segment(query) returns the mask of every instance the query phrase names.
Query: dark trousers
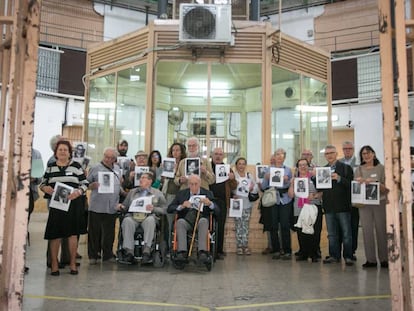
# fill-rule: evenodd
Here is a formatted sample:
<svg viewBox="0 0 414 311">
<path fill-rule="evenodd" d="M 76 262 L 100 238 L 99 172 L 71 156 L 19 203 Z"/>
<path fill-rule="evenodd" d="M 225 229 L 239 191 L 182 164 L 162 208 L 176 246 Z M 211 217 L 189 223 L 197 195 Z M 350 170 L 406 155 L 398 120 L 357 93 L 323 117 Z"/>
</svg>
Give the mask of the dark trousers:
<svg viewBox="0 0 414 311">
<path fill-rule="evenodd" d="M 272 247 L 273 251 L 278 252 L 282 249 L 286 255 L 291 253 L 291 237 L 290 230 L 292 219 L 292 202 L 291 202 L 287 204 L 277 204 L 272 207 L 272 228 L 271 233 Z M 281 239 L 282 245 L 280 245 L 279 238 L 279 224 L 280 226 Z"/>
<path fill-rule="evenodd" d="M 96 213 L 91 211 L 89 212 L 88 227 L 88 257 L 91 259 L 97 259 L 98 253 L 102 253 L 102 260 L 104 261 L 113 258 L 113 246 L 115 235 L 115 222 L 117 217 L 116 214 Z"/>
<path fill-rule="evenodd" d="M 303 233 L 301 229 L 297 230 L 298 239 L 301 255 L 306 258 L 310 257 L 311 258 L 317 258 L 319 254 L 318 253 L 320 250 L 320 239 L 322 227 L 322 210 L 321 206 L 317 206 L 318 208 L 318 214 L 314 226 L 313 225 L 314 230 L 314 234 L 307 234 Z"/>
<path fill-rule="evenodd" d="M 223 253 L 224 245 L 224 236 L 225 226 L 227 215 L 227 210 L 226 203 L 222 200 L 219 199 L 215 202 L 218 204 L 219 208 L 219 214 L 217 217 L 217 223 L 218 227 L 217 229 L 218 231 L 216 235 L 217 237 L 217 253 Z"/>
<path fill-rule="evenodd" d="M 359 214 L 359 209 L 355 207 L 352 207 L 351 212 L 351 223 L 352 243 L 352 252 L 354 255 L 356 251 L 358 246 L 358 242 L 359 222 L 360 219 Z M 342 244 L 342 233 L 340 230 L 338 233 L 341 244 Z"/>
</svg>

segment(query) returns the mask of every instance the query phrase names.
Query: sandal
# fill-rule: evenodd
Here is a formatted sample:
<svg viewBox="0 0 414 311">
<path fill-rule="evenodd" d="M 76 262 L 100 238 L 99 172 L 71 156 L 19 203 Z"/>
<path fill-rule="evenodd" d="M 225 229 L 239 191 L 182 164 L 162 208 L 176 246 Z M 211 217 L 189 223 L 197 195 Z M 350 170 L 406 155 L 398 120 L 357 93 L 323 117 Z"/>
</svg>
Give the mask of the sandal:
<svg viewBox="0 0 414 311">
<path fill-rule="evenodd" d="M 244 254 L 247 255 L 251 255 L 251 250 L 250 249 L 246 247 L 244 250 Z"/>
<path fill-rule="evenodd" d="M 243 255 L 243 249 L 242 248 L 238 248 L 237 251 L 237 255 Z"/>
</svg>

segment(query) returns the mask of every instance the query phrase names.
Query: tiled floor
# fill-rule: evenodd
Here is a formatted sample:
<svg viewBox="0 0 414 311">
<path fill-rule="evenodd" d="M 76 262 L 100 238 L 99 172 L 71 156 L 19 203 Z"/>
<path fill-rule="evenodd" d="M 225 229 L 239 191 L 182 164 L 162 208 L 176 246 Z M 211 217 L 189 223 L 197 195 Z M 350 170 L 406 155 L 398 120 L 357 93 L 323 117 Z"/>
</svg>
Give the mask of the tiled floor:
<svg viewBox="0 0 414 311">
<path fill-rule="evenodd" d="M 80 310 L 119 311 L 130 310 L 167 311 L 190 310 L 261 310 L 265 311 L 276 310 L 391 310 L 388 270 L 384 269 L 362 269 L 363 253 L 361 244 L 357 254 L 359 259 L 354 267 L 347 267 L 343 264 L 326 265 L 320 263 L 273 260 L 268 256 L 259 254 L 243 257 L 230 254 L 223 260 L 217 261 L 209 273 L 204 266 L 200 267 L 191 264 L 181 271 L 168 264 L 163 268 L 125 266 L 114 263 L 106 263 L 90 266 L 86 257 L 86 244 L 81 242 L 80 251 L 82 257 L 79 276 L 69 275 L 69 268 L 62 269 L 59 277 L 50 276 L 50 271 L 46 268 L 45 257 L 46 242 L 42 238 L 47 215 L 43 213 L 33 213 L 30 225 L 31 244 L 27 252 L 27 264 L 30 270 L 25 279 L 23 310 L 48 310 L 53 311 Z"/>
</svg>

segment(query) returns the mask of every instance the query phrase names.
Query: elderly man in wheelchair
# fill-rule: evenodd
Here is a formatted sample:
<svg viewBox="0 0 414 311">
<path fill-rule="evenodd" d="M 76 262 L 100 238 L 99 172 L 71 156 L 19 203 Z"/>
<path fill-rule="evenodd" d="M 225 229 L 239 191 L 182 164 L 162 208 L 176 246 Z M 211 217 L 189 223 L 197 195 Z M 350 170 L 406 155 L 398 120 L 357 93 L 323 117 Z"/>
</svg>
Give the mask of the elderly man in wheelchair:
<svg viewBox="0 0 414 311">
<path fill-rule="evenodd" d="M 204 264 L 208 264 L 211 259 L 208 249 L 209 227 L 211 212 L 218 212 L 217 207 L 213 202 L 214 198 L 212 192 L 201 187 L 201 178 L 197 175 L 189 175 L 188 180 L 189 188 L 182 190 L 177 193 L 175 198 L 168 207 L 168 213 L 177 213 L 177 219 L 175 225 L 175 239 L 178 246 L 176 246 L 177 254 L 172 258 L 174 262 L 187 263 L 189 254 L 188 247 L 190 247 L 190 254 L 194 243 L 195 225 L 198 232 L 198 261 Z M 192 233 L 190 246 L 188 245 L 187 234 L 188 232 Z"/>
<path fill-rule="evenodd" d="M 141 263 L 151 263 L 151 253 L 157 226 L 160 215 L 166 215 L 167 203 L 163 193 L 157 189 L 151 188 L 155 175 L 151 172 L 144 172 L 140 178 L 140 186 L 129 191 L 123 203 L 118 205 L 118 209 L 125 214 L 121 223 L 122 237 L 122 250 L 124 254 L 124 261 L 128 262 L 132 264 L 137 262 L 134 256 L 135 239 L 134 239 L 136 230 L 140 225 L 144 232 L 143 237 L 144 242 Z"/>
</svg>

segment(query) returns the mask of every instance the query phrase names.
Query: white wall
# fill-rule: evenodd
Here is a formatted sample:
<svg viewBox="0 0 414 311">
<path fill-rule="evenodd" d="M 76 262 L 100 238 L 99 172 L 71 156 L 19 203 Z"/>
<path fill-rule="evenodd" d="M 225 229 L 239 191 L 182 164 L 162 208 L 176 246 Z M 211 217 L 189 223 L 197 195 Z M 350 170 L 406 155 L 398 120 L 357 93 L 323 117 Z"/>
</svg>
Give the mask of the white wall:
<svg viewBox="0 0 414 311">
<path fill-rule="evenodd" d="M 383 134 L 382 114 L 381 103 L 375 103 L 371 104 L 362 104 L 352 105 L 350 110 L 349 106 L 334 106 L 331 113 L 339 117 L 338 121 L 333 123 L 333 127 L 344 128 L 350 119 L 351 121 L 351 125 L 354 129 L 354 136 L 355 154 L 357 154 L 363 145 L 370 145 L 376 152 L 377 157 L 381 163 L 384 163 Z"/>
<path fill-rule="evenodd" d="M 75 100 L 72 98 L 68 99 L 37 96 L 35 106 L 33 147 L 41 152 L 44 164 L 46 165 L 47 161 L 53 153 L 49 145 L 50 138 L 58 134 L 62 134 L 62 127 L 65 121 L 67 125 L 82 125 L 83 121 L 82 117 L 84 112 L 84 102 Z M 66 122 L 65 119 L 65 111 L 67 102 L 67 107 Z"/>
<path fill-rule="evenodd" d="M 104 16 L 104 39 L 105 41 L 113 39 L 123 35 L 137 30 L 145 26 L 146 14 L 141 12 L 134 11 L 117 7 L 112 7 L 107 5 L 101 4 L 95 4 L 94 8 L 96 12 Z M 157 17 L 154 15 L 148 15 L 148 20 L 150 21 L 155 19 Z"/>
</svg>

